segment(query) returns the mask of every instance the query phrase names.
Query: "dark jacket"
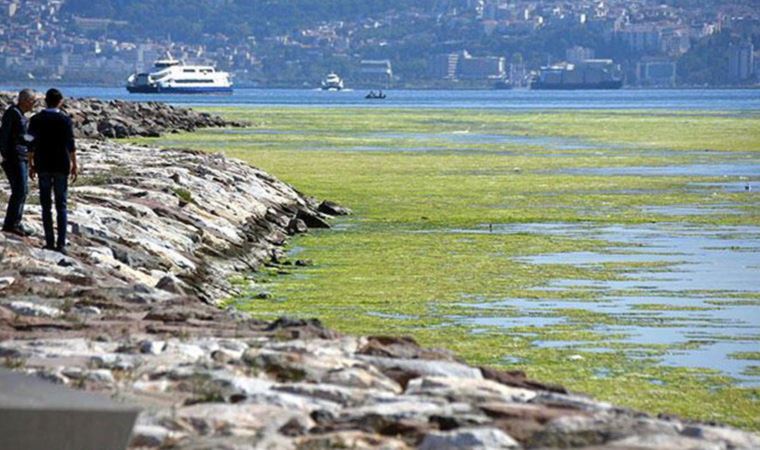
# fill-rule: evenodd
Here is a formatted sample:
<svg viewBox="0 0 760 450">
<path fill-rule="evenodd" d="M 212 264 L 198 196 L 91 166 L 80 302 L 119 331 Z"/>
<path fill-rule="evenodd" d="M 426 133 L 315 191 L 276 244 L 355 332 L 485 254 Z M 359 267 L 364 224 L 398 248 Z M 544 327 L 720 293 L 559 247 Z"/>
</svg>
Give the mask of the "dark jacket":
<svg viewBox="0 0 760 450">
<path fill-rule="evenodd" d="M 71 119 L 57 109 L 45 109 L 32 117 L 29 124 L 29 133 L 34 137 L 33 144 L 35 169 L 39 173 L 49 173 L 68 174 L 70 170 L 70 154 L 75 151 L 74 133 Z"/>
<path fill-rule="evenodd" d="M 2 117 L 2 123 L 0 126 L 0 149 L 2 153 L 2 157 L 4 161 L 13 162 L 26 158 L 28 143 L 24 136 L 27 135 L 28 120 L 16 104 L 6 110 Z"/>
</svg>

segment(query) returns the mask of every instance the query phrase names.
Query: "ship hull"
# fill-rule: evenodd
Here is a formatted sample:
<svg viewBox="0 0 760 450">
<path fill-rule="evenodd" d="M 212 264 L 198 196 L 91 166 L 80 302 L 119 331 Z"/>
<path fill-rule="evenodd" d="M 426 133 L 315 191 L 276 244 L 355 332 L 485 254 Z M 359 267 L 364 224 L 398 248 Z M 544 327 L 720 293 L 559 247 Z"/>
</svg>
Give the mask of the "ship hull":
<svg viewBox="0 0 760 450">
<path fill-rule="evenodd" d="M 128 92 L 132 93 L 155 94 L 230 94 L 234 91 L 232 87 L 180 87 L 164 87 L 144 85 L 142 86 L 127 86 Z"/>
<path fill-rule="evenodd" d="M 596 83 L 547 83 L 539 81 L 535 81 L 531 83 L 530 88 L 532 90 L 614 90 L 622 88 L 623 84 L 622 80 L 611 80 L 609 81 L 604 81 Z"/>
</svg>

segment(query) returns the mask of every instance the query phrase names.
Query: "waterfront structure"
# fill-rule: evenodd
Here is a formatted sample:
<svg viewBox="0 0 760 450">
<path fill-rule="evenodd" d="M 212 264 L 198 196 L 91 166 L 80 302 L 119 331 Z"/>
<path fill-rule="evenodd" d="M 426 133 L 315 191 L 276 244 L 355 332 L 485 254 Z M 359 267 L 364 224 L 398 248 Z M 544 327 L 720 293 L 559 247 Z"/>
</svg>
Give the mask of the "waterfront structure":
<svg viewBox="0 0 760 450">
<path fill-rule="evenodd" d="M 729 49 L 729 80 L 736 82 L 747 81 L 755 74 L 754 59 L 754 45 L 750 42 L 735 45 L 731 45 Z"/>
<path fill-rule="evenodd" d="M 529 79 L 529 73 L 527 67 L 524 63 L 520 62 L 518 63 L 513 63 L 509 64 L 508 69 L 508 78 L 512 87 L 525 87 Z"/>
<path fill-rule="evenodd" d="M 384 59 L 386 60 L 361 60 L 360 62 L 359 77 L 360 81 L 373 85 L 378 85 L 389 88 L 393 80 L 393 75 L 392 66 L 390 60 Z"/>
<path fill-rule="evenodd" d="M 457 78 L 461 79 L 478 80 L 496 80 L 506 78 L 506 59 L 502 57 L 491 56 L 475 57 L 464 51 L 463 57 L 459 59 L 457 70 Z"/>
<path fill-rule="evenodd" d="M 596 59 L 594 60 L 587 60 L 574 64 L 565 62 L 558 64 L 541 68 L 540 72 L 531 80 L 530 88 L 537 90 L 572 90 L 595 89 L 618 89 L 622 87 L 623 83 L 620 67 L 607 59 Z"/>
<path fill-rule="evenodd" d="M 441 54 L 433 56 L 430 66 L 430 74 L 432 78 L 452 80 L 456 79 L 457 73 L 457 68 L 460 56 L 459 53 L 450 53 L 446 54 Z"/>
<path fill-rule="evenodd" d="M 646 58 L 637 63 L 636 72 L 638 84 L 641 86 L 656 87 L 674 87 L 676 84 L 676 62 L 663 58 Z"/>
</svg>

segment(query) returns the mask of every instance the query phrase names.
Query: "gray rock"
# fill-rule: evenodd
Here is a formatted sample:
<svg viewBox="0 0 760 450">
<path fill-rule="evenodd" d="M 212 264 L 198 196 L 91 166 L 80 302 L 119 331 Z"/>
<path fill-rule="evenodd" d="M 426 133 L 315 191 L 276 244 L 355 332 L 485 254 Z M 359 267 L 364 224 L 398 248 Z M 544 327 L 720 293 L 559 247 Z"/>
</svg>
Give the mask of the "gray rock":
<svg viewBox="0 0 760 450">
<path fill-rule="evenodd" d="M 436 377 L 425 376 L 410 381 L 405 392 L 411 395 L 428 395 L 475 402 L 484 402 L 491 401 L 524 403 L 534 399 L 537 395 L 535 391 L 508 386 L 489 380 L 468 378 L 446 377 Z"/>
<path fill-rule="evenodd" d="M 520 448 L 520 444 L 507 434 L 496 428 L 462 428 L 456 430 L 445 432 L 434 432 L 427 434 L 419 447 L 420 450 L 460 450 L 465 449 L 480 450 L 503 449 L 513 449 Z"/>
<path fill-rule="evenodd" d="M 5 306 L 16 314 L 23 316 L 40 317 L 44 317 L 53 318 L 61 316 L 64 313 L 59 309 L 43 305 L 36 304 L 25 301 L 14 301 L 3 306 Z"/>
<path fill-rule="evenodd" d="M 725 450 L 728 448 L 721 443 L 711 442 L 682 436 L 666 434 L 653 434 L 649 435 L 638 435 L 606 443 L 604 448 L 617 449 L 656 450 Z M 736 449 L 741 447 L 732 447 Z"/>
<path fill-rule="evenodd" d="M 307 435 L 296 440 L 298 449 L 367 449 L 390 450 L 407 450 L 411 448 L 403 441 L 399 439 L 360 431 L 340 431 L 316 435 Z"/>
<path fill-rule="evenodd" d="M 341 412 L 341 417 L 356 419 L 369 416 L 382 416 L 396 420 L 407 419 L 415 419 L 427 422 L 428 418 L 435 415 L 450 415 L 471 414 L 472 408 L 468 405 L 457 403 L 450 403 L 447 399 L 430 397 L 408 396 L 400 396 L 396 397 L 387 395 L 383 397 L 375 397 L 374 401 L 362 406 L 344 408 Z"/>
<path fill-rule="evenodd" d="M 115 379 L 111 371 L 107 369 L 97 369 L 86 372 L 85 379 L 95 382 L 104 384 L 111 385 L 115 384 Z"/>
<path fill-rule="evenodd" d="M 84 316 L 97 316 L 101 314 L 102 312 L 99 307 L 91 306 L 80 306 L 82 307 L 77 306 L 76 308 L 76 312 L 81 315 Z"/>
<path fill-rule="evenodd" d="M 333 202 L 326 200 L 319 204 L 318 211 L 324 214 L 335 216 L 349 215 L 352 213 L 350 209 Z"/>
<path fill-rule="evenodd" d="M 176 294 L 183 295 L 185 294 L 185 290 L 182 285 L 183 283 L 178 279 L 174 276 L 170 275 L 166 275 L 157 282 L 155 287 L 162 290 Z"/>
<path fill-rule="evenodd" d="M 450 377 L 463 378 L 482 379 L 482 374 L 480 370 L 460 363 L 448 361 L 441 361 L 410 359 L 401 359 L 361 355 L 356 358 L 383 369 L 392 369 L 396 368 L 401 370 L 415 373 L 420 375 Z"/>
<path fill-rule="evenodd" d="M 240 435 L 244 433 L 252 435 L 262 430 L 268 429 L 277 430 L 295 417 L 308 423 L 312 423 L 307 414 L 303 412 L 264 404 L 236 404 L 214 403 L 203 403 L 177 409 L 174 413 L 165 417 L 160 421 L 165 425 L 178 423 L 179 420 L 190 424 L 196 432 L 202 435 L 227 435 L 231 434 Z"/>
<path fill-rule="evenodd" d="M 380 372 L 380 371 L 372 366 L 365 367 L 352 367 L 333 370 L 328 372 L 322 379 L 323 382 L 333 384 L 349 387 L 367 389 L 372 389 L 391 392 L 397 394 L 401 393 L 402 389 L 400 385 Z"/>
<path fill-rule="evenodd" d="M 682 434 L 686 436 L 723 444 L 727 447 L 733 449 L 760 449 L 760 437 L 759 435 L 725 427 L 721 427 L 704 425 L 691 425 L 683 429 Z"/>
<path fill-rule="evenodd" d="M 9 287 L 15 282 L 15 278 L 10 276 L 6 276 L 4 277 L 0 277 L 0 291 Z"/>
<path fill-rule="evenodd" d="M 369 390 L 344 387 L 326 384 L 298 383 L 289 383 L 280 385 L 273 386 L 273 390 L 284 392 L 311 398 L 321 399 L 340 404 L 344 406 L 352 406 L 363 403 L 373 392 Z"/>
<path fill-rule="evenodd" d="M 287 229 L 291 234 L 304 233 L 308 232 L 308 228 L 306 224 L 302 219 L 298 218 L 293 218 L 289 223 Z"/>
<path fill-rule="evenodd" d="M 157 355 L 161 353 L 166 347 L 166 342 L 162 341 L 158 341 L 144 340 L 139 343 L 139 349 L 140 353 L 146 354 Z"/>
<path fill-rule="evenodd" d="M 130 444 L 131 447 L 153 448 L 166 448 L 177 444 L 186 436 L 184 433 L 173 431 L 159 425 L 138 424 L 134 427 Z"/>
</svg>

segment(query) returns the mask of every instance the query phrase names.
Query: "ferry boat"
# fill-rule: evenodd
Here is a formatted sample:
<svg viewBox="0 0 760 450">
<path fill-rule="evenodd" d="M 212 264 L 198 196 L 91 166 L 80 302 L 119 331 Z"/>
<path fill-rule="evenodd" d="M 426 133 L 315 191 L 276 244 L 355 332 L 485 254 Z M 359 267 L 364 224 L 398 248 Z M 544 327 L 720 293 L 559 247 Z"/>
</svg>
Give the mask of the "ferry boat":
<svg viewBox="0 0 760 450">
<path fill-rule="evenodd" d="M 332 90 L 339 91 L 344 88 L 344 83 L 342 79 L 338 75 L 334 73 L 329 73 L 321 83 L 321 90 Z"/>
<path fill-rule="evenodd" d="M 154 61 L 154 71 L 147 73 L 134 73 L 128 78 L 126 88 L 131 93 L 179 93 L 183 94 L 198 93 L 232 93 L 232 85 L 229 74 L 223 71 L 217 71 L 213 66 L 186 65 L 182 62 L 173 58 L 167 53 L 166 58 Z"/>
</svg>

